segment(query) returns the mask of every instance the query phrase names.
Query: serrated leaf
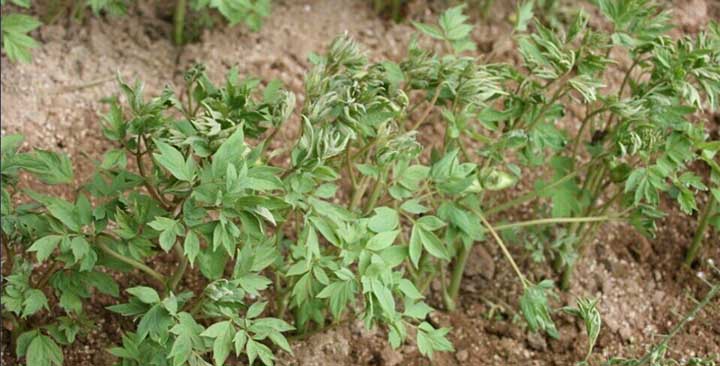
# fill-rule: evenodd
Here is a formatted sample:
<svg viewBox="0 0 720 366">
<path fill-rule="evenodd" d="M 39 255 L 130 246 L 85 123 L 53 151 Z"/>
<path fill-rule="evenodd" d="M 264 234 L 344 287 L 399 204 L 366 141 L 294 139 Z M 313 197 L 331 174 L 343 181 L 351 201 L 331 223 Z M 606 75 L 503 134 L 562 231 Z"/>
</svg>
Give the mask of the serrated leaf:
<svg viewBox="0 0 720 366">
<path fill-rule="evenodd" d="M 390 231 L 381 232 L 373 236 L 368 242 L 365 249 L 376 251 L 380 251 L 392 245 L 400 232 L 399 233 L 400 230 Z"/>
<path fill-rule="evenodd" d="M 184 252 L 185 256 L 187 256 L 191 267 L 193 267 L 195 260 L 198 255 L 200 251 L 200 242 L 198 236 L 192 230 L 188 230 L 183 244 Z"/>
<path fill-rule="evenodd" d="M 29 343 L 26 354 L 26 361 L 28 365 L 37 366 L 62 366 L 64 360 L 62 351 L 58 345 L 51 338 L 44 335 L 38 335 Z"/>
<path fill-rule="evenodd" d="M 57 247 L 59 243 L 64 237 L 60 235 L 49 235 L 39 239 L 32 244 L 27 250 L 29 252 L 36 252 L 36 255 L 38 262 L 42 262 L 49 258 L 50 256 Z"/>
<path fill-rule="evenodd" d="M 37 42 L 26 34 L 39 27 L 41 23 L 33 17 L 27 15 L 14 13 L 16 14 L 3 14 L 1 24 L 3 40 L 3 49 L 10 60 L 28 63 L 31 61 L 31 57 L 30 50 L 39 46 Z"/>
<path fill-rule="evenodd" d="M 152 288 L 144 286 L 131 287 L 133 288 L 126 289 L 126 292 L 136 297 L 137 299 L 146 304 L 155 304 L 160 302 L 160 298 L 156 290 Z"/>
<path fill-rule="evenodd" d="M 185 160 L 181 152 L 170 145 L 161 141 L 155 141 L 154 143 L 160 153 L 153 153 L 153 156 L 161 166 L 168 170 L 174 177 L 180 180 L 189 182 L 193 180 L 195 175 L 195 164 L 191 157 L 190 157 Z"/>
<path fill-rule="evenodd" d="M 534 0 L 522 2 L 518 7 L 516 13 L 515 30 L 521 32 L 527 31 L 527 26 L 529 22 L 533 19 L 533 14 Z"/>
<path fill-rule="evenodd" d="M 389 231 L 394 230 L 398 226 L 399 222 L 399 217 L 397 212 L 393 209 L 386 207 L 379 207 L 374 209 L 375 214 L 369 219 L 368 223 L 368 227 L 373 231 L 377 233 Z"/>
</svg>

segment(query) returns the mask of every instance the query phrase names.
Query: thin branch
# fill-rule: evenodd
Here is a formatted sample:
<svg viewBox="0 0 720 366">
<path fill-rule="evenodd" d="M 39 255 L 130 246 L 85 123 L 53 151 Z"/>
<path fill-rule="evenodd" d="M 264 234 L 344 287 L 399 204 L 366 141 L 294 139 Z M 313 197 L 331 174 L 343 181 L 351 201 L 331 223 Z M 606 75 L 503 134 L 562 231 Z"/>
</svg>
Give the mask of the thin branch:
<svg viewBox="0 0 720 366">
<path fill-rule="evenodd" d="M 493 227 L 485 218 L 481 213 L 475 212 L 482 222 L 491 234 L 501 249 L 504 255 L 510 263 L 520 280 L 524 288 L 528 288 L 528 281 L 522 273 L 513 258 L 503 241 L 497 233 Z"/>
<path fill-rule="evenodd" d="M 147 143 L 142 135 L 138 136 L 138 141 L 136 153 L 135 153 L 138 170 L 143 179 L 143 183 L 145 187 L 149 193 L 155 200 L 160 202 L 163 207 L 168 210 L 172 207 L 157 191 L 150 183 L 147 177 L 144 164 L 142 160 L 143 153 L 140 152 L 141 146 L 141 142 L 147 146 Z M 149 151 L 146 147 L 145 153 Z"/>
<path fill-rule="evenodd" d="M 620 220 L 623 218 L 619 216 L 605 215 L 607 216 L 585 217 L 573 217 L 551 218 L 540 219 L 518 222 L 507 224 L 494 226 L 493 229 L 500 231 L 509 229 L 529 226 L 533 226 L 550 224 L 573 223 L 601 222 L 606 221 Z"/>
<path fill-rule="evenodd" d="M 436 87 L 434 95 L 430 103 L 430 104 L 425 110 L 418 121 L 412 126 L 410 130 L 412 131 L 418 129 L 425 121 L 434 107 L 439 97 L 440 92 L 440 88 L 441 88 L 443 84 L 441 83 Z"/>
<path fill-rule="evenodd" d="M 105 244 L 98 240 L 95 240 L 95 244 L 105 253 L 110 256 L 139 270 L 147 274 L 155 280 L 164 286 L 167 284 L 167 280 L 165 276 L 154 270 L 143 263 L 132 258 L 123 255 L 115 251 Z"/>
</svg>

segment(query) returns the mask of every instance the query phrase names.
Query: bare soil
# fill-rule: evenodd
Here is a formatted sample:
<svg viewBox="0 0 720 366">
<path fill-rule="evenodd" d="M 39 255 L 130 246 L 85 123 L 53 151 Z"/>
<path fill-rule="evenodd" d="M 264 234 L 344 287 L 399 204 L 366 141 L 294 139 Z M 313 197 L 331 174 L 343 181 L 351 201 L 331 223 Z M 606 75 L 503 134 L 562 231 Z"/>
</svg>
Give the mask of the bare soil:
<svg viewBox="0 0 720 366">
<path fill-rule="evenodd" d="M 309 67 L 306 57 L 312 52 L 321 52 L 338 33 L 347 32 L 366 48 L 371 59 L 400 59 L 413 29 L 407 22 L 396 24 L 378 17 L 364 0 L 274 0 L 273 13 L 259 33 L 250 33 L 242 27 L 218 27 L 203 34 L 200 41 L 178 49 L 169 42 L 171 29 L 167 6 L 141 0 L 128 16 L 116 19 L 89 17 L 83 25 L 68 21 L 44 27 L 36 34 L 43 46 L 35 51 L 32 64 L 15 64 L 1 57 L 2 133 L 24 133 L 27 147 L 62 150 L 73 158 L 78 183 L 88 177 L 95 161 L 110 147 L 100 133 L 98 121 L 105 108 L 100 99 L 118 93 L 113 79 L 117 73 L 127 80 L 144 80 L 148 95 L 158 93 L 166 85 L 181 85 L 183 71 L 194 62 L 205 63 L 213 80 L 220 80 L 230 67 L 236 66 L 241 74 L 252 75 L 266 81 L 279 78 L 302 99 L 303 76 Z M 696 225 L 696 218 L 684 216 L 668 205 L 670 215 L 659 223 L 658 237 L 648 241 L 623 224 L 606 224 L 579 266 L 571 290 L 552 301 L 555 307 L 573 304 L 577 296 L 597 297 L 604 322 L 592 365 L 616 356 L 638 357 L 663 335 L 703 296 L 708 289 L 696 276 L 707 269 L 702 266 L 691 269 L 682 266 L 682 259 Z M 433 323 L 453 327 L 451 337 L 457 351 L 436 355 L 433 365 L 571 365 L 582 358 L 586 350 L 585 330 L 576 319 L 557 314 L 557 324 L 561 333 L 560 341 L 529 333 L 516 311 L 521 290 L 510 269 L 491 242 L 477 243 L 463 283 L 460 307 L 453 313 L 436 312 L 432 317 Z M 388 347 L 383 329 L 367 330 L 359 323 L 350 323 L 293 343 L 294 355 L 281 355 L 280 365 L 428 365 L 413 345 L 406 345 L 395 351 Z M 129 328 L 129 322 L 102 309 L 115 300 L 97 295 L 87 310 L 96 326 L 65 351 L 66 365 L 111 365 L 115 360 L 104 350 L 120 340 L 122 330 Z M 684 361 L 693 356 L 720 355 L 720 300 L 714 301 L 672 341 L 668 355 Z M 507 19 L 515 5 L 497 1 L 487 20 L 478 20 L 473 37 L 479 43 L 479 53 L 488 60 L 513 62 L 511 28 Z M 720 2 L 713 0 L 674 1 L 675 19 L 680 26 L 676 34 L 697 32 L 710 20 L 720 18 Z M 412 20 L 432 19 L 445 2 L 411 1 L 406 11 Z M 513 253 L 535 281 L 555 276 L 546 266 L 534 263 L 520 246 Z M 720 263 L 720 238 L 708 236 L 702 257 Z M 4 336 L 2 355 L 3 365 L 17 364 Z M 144 282 L 141 275 L 131 273 L 118 278 L 124 284 Z M 297 122 L 280 132 L 289 140 L 297 134 Z M 509 214 L 519 217 L 529 214 L 530 206 Z"/>
</svg>

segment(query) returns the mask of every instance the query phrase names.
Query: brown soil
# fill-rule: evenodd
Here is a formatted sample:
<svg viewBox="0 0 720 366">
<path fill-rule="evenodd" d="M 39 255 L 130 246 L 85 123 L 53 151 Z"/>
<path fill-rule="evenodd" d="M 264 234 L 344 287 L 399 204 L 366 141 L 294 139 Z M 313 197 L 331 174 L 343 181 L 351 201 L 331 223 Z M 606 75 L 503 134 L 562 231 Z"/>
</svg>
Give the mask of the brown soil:
<svg viewBox="0 0 720 366">
<path fill-rule="evenodd" d="M 167 21 L 167 8 L 156 7 L 155 2 L 141 1 L 128 16 L 117 19 L 89 18 L 85 24 L 68 23 L 43 27 L 36 36 L 43 46 L 34 52 L 33 64 L 15 64 L 2 57 L 2 133 L 23 133 L 28 146 L 67 152 L 74 161 L 78 182 L 86 179 L 96 159 L 109 147 L 98 129 L 99 114 L 105 110 L 100 98 L 118 93 L 113 78 L 117 72 L 126 80 L 144 80 L 148 94 L 158 93 L 165 84 L 181 84 L 183 70 L 196 61 L 206 64 L 212 78 L 219 81 L 230 67 L 237 66 L 241 74 L 253 75 L 265 81 L 278 78 L 301 97 L 303 77 L 308 68 L 307 57 L 310 52 L 321 52 L 338 33 L 347 32 L 368 49 L 371 58 L 400 59 L 413 29 L 407 24 L 394 24 L 378 17 L 364 0 L 274 0 L 273 13 L 259 33 L 249 33 L 242 27 L 221 27 L 204 33 L 200 42 L 176 50 L 168 40 L 171 26 Z M 593 365 L 614 356 L 638 357 L 672 327 L 708 289 L 696 276 L 707 268 L 686 269 L 680 264 L 697 222 L 668 207 L 671 214 L 661 222 L 657 239 L 646 240 L 624 225 L 607 224 L 581 263 L 571 290 L 553 301 L 554 307 L 572 305 L 576 296 L 598 297 L 604 323 L 593 358 Z M 557 313 L 560 341 L 529 333 L 516 312 L 521 288 L 492 242 L 477 244 L 464 281 L 459 309 L 451 314 L 436 312 L 431 319 L 437 324 L 454 328 L 451 337 L 457 352 L 436 355 L 433 365 L 570 365 L 581 359 L 585 351 L 585 330 L 577 320 Z M 294 356 L 281 355 L 280 365 L 429 365 L 412 344 L 394 350 L 388 347 L 383 329 L 367 330 L 359 323 L 351 323 L 294 343 Z M 107 365 L 115 362 L 105 349 L 120 339 L 120 331 L 130 323 L 102 309 L 114 300 L 98 295 L 87 310 L 98 326 L 65 351 L 66 365 Z M 680 360 L 697 355 L 720 355 L 720 300 L 715 301 L 673 339 L 668 354 Z M 474 36 L 483 55 L 495 61 L 512 61 L 510 31 L 507 17 L 515 5 L 497 1 L 488 20 L 478 22 Z M 676 20 L 681 26 L 678 32 L 695 32 L 720 14 L 720 4 L 712 0 L 676 1 Z M 519 246 L 513 252 L 535 280 L 554 276 L 544 265 L 535 264 Z M 410 2 L 408 14 L 416 20 L 432 18 L 441 5 L 419 0 Z M 702 257 L 720 263 L 720 238 L 709 237 Z M 4 339 L 2 353 L 3 365 L 17 364 Z M 141 275 L 131 273 L 120 279 L 125 284 L 142 282 Z M 296 123 L 282 132 L 288 140 L 297 134 Z M 513 215 L 525 216 L 529 210 L 521 209 Z"/>
</svg>

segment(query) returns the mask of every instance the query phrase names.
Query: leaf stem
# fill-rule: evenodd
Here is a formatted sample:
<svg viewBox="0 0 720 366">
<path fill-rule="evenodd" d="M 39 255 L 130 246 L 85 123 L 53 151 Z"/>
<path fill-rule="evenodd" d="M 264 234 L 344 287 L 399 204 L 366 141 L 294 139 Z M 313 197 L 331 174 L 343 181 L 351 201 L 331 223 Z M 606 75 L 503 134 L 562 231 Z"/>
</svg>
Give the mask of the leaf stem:
<svg viewBox="0 0 720 366">
<path fill-rule="evenodd" d="M 720 291 L 720 284 L 715 284 L 706 295 L 679 323 L 674 326 L 668 334 L 664 336 L 662 341 L 656 345 L 639 360 L 635 365 L 639 366 L 647 364 L 651 362 L 657 350 L 666 347 L 669 342 L 686 324 L 695 319 L 699 311 L 709 303 Z"/>
<path fill-rule="evenodd" d="M 411 127 L 410 131 L 417 130 L 425 121 L 434 107 L 439 97 L 440 90 L 443 84 L 441 82 L 436 88 L 432 99 L 429 106 L 425 110 L 418 121 Z"/>
<path fill-rule="evenodd" d="M 706 231 L 713 212 L 715 211 L 716 201 L 711 195 L 710 200 L 705 206 L 700 215 L 697 228 L 694 234 L 693 240 L 689 249 L 688 250 L 684 263 L 689 266 L 693 263 L 702 245 L 705 232 Z"/>
<path fill-rule="evenodd" d="M 55 260 L 43 275 L 32 287 L 39 289 L 43 289 L 47 284 L 50 279 L 54 273 L 56 273 L 60 264 L 60 262 Z"/>
<path fill-rule="evenodd" d="M 364 212 L 367 216 L 375 207 L 378 201 L 381 192 L 384 185 L 384 181 L 385 173 L 381 173 L 379 179 L 375 183 L 372 190 L 367 202 Z"/>
<path fill-rule="evenodd" d="M 167 210 L 171 209 L 171 206 L 157 191 L 150 183 L 147 178 L 144 164 L 142 160 L 144 153 L 149 152 L 149 148 L 147 148 L 147 143 L 143 135 L 139 135 L 138 140 L 137 149 L 135 153 L 138 170 L 143 179 L 143 183 L 145 187 L 151 196 L 157 201 Z M 141 151 L 141 141 L 146 147 L 145 152 L 142 152 Z"/>
<path fill-rule="evenodd" d="M 164 286 L 167 284 L 167 280 L 165 276 L 154 270 L 143 263 L 134 259 L 123 255 L 115 251 L 105 244 L 98 240 L 95 240 L 95 244 L 105 253 L 110 256 L 139 270 L 147 274 L 155 280 L 160 283 Z"/>
<path fill-rule="evenodd" d="M 605 215 L 606 216 L 584 217 L 568 217 L 550 218 L 538 219 L 507 224 L 499 225 L 493 227 L 495 230 L 500 231 L 515 228 L 530 226 L 567 223 L 578 223 L 597 222 L 617 220 L 623 219 L 619 216 Z"/>
<path fill-rule="evenodd" d="M 574 138 L 572 150 L 571 155 L 573 157 L 577 156 L 577 151 L 579 147 L 582 136 L 587 127 L 591 123 L 589 123 L 592 118 L 598 114 L 607 110 L 604 108 L 599 108 L 586 115 L 581 124 L 581 126 L 575 138 Z"/>
<path fill-rule="evenodd" d="M 473 247 L 468 248 L 464 243 L 460 243 L 459 252 L 455 263 L 453 269 L 451 276 L 451 281 L 448 288 L 448 295 L 449 299 L 452 303 L 451 307 L 453 308 L 453 309 L 447 309 L 453 311 L 455 303 L 458 297 L 459 293 L 460 284 L 462 280 L 463 276 L 470 250 Z"/>
<path fill-rule="evenodd" d="M 173 39 L 176 46 L 179 46 L 183 44 L 183 30 L 185 23 L 185 17 L 187 4 L 187 0 L 177 0 L 175 8 L 174 16 L 173 21 L 174 28 Z"/>
<path fill-rule="evenodd" d="M 186 271 L 188 264 L 188 259 L 183 250 L 182 246 L 177 241 L 173 247 L 174 249 L 175 255 L 179 260 L 180 262 L 177 268 L 170 278 L 166 287 L 166 292 L 170 292 L 174 291 L 177 287 L 182 278 Z"/>
<path fill-rule="evenodd" d="M 345 163 L 348 176 L 349 175 L 351 182 L 352 188 L 353 193 L 357 190 L 358 184 L 357 179 L 354 173 L 353 167 L 352 166 L 353 162 L 352 158 L 350 154 L 350 148 L 348 148 L 344 151 L 346 152 L 345 157 Z"/>
<path fill-rule="evenodd" d="M 529 201 L 538 197 L 539 194 L 556 187 L 579 175 L 579 169 L 564 176 L 544 187 L 539 191 L 541 192 L 533 191 L 529 192 L 523 195 L 499 205 L 490 208 L 485 211 L 488 215 L 492 215 L 506 210 L 513 207 Z"/>
<path fill-rule="evenodd" d="M 525 276 L 523 275 L 503 241 L 497 233 L 493 227 L 485 218 L 481 213 L 474 210 L 476 215 L 478 216 L 483 224 L 491 234 L 501 249 L 504 255 L 509 262 L 516 273 L 522 284 L 524 288 L 528 288 L 529 284 Z"/>
</svg>

